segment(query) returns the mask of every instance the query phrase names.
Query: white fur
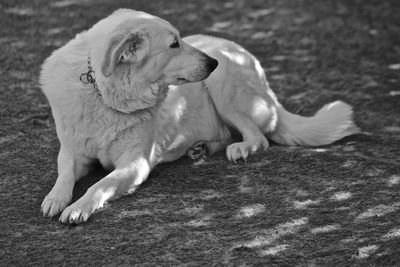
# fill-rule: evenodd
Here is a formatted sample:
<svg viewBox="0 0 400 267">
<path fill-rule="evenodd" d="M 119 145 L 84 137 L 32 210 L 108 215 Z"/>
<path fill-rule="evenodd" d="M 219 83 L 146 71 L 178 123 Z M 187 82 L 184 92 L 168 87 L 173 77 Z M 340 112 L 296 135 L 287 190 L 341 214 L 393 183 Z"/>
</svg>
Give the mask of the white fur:
<svg viewBox="0 0 400 267">
<path fill-rule="evenodd" d="M 352 107 L 340 101 L 337 101 L 326 105 L 322 108 L 312 117 L 305 117 L 294 114 L 287 111 L 280 105 L 278 105 L 278 122 L 276 130 L 270 135 L 271 139 L 276 142 L 282 144 L 294 146 L 298 145 L 309 146 L 318 146 L 330 144 L 346 136 L 361 132 L 352 120 Z"/>
<path fill-rule="evenodd" d="M 194 151 L 204 152 L 205 146 L 209 154 L 225 149 L 228 160 L 234 162 L 269 146 L 266 136 L 279 143 L 293 145 L 322 145 L 331 143 L 358 130 L 351 120 L 351 107 L 339 101 L 326 106 L 310 119 L 287 112 L 280 104 L 269 86 L 262 68 L 257 59 L 242 47 L 230 41 L 201 35 L 196 35 L 181 39 L 177 30 L 166 21 L 145 13 L 129 10 L 121 10 L 102 20 L 53 53 L 44 63 L 40 79 L 43 91 L 49 100 L 56 125 L 57 134 L 61 144 L 58 160 L 58 177 L 54 186 L 42 203 L 42 215 L 52 217 L 61 212 L 60 221 L 67 223 L 80 223 L 86 221 L 93 212 L 107 201 L 135 191 L 156 164 L 174 160 L 186 154 L 195 155 Z M 88 173 L 91 163 L 98 159 L 104 167 L 113 171 L 95 184 L 77 201 L 69 205 L 73 188 L 76 181 Z M 85 84 L 78 78 L 91 67 L 100 95 L 92 84 Z M 179 48 L 171 48 L 171 43 L 179 41 Z M 218 67 L 210 74 L 215 65 L 214 57 L 219 61 Z M 238 133 L 241 140 L 236 139 Z"/>
</svg>

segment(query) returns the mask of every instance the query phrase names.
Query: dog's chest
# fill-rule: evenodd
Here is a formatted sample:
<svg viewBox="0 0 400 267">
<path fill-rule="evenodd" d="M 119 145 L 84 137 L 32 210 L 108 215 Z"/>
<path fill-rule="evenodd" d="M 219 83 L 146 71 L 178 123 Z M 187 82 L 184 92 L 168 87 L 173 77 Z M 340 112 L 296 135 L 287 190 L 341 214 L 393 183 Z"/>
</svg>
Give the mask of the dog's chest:
<svg viewBox="0 0 400 267">
<path fill-rule="evenodd" d="M 68 142 L 70 147 L 72 146 L 73 151 L 86 157 L 99 159 L 105 167 L 112 164 L 116 155 L 110 155 L 109 150 L 112 145 L 117 142 L 120 136 L 129 129 L 134 127 L 138 123 L 136 119 L 128 117 L 126 118 L 107 112 L 98 111 L 100 112 L 83 112 L 80 114 L 71 114 L 67 115 L 62 118 L 63 123 L 57 124 L 58 132 L 61 132 L 65 142 Z"/>
</svg>

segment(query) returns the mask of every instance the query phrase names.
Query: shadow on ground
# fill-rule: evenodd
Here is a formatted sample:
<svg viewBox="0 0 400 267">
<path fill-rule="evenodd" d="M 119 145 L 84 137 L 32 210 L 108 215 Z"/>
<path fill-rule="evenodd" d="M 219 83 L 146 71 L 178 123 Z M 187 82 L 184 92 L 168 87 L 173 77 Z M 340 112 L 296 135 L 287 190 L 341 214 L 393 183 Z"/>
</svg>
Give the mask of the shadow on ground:
<svg viewBox="0 0 400 267">
<path fill-rule="evenodd" d="M 0 265 L 119 265 L 123 264 L 170 265 L 184 264 L 189 265 L 372 265 L 388 266 L 399 264 L 400 215 L 400 104 L 400 5 L 395 1 L 250 1 L 127 1 L 72 1 L 19 1 L 3 0 L 0 5 L 0 64 L 0 149 L 0 228 Z M 353 105 L 357 122 L 367 134 L 352 137 L 323 148 L 291 148 L 273 145 L 267 152 L 252 157 L 247 164 L 230 165 L 221 153 L 209 161 L 195 163 L 186 159 L 158 166 L 147 181 L 135 194 L 110 203 L 92 216 L 88 223 L 78 226 L 65 226 L 54 220 L 41 218 L 40 203 L 53 184 L 56 176 L 56 156 L 59 146 L 49 106 L 38 85 L 38 77 L 41 63 L 55 49 L 118 7 L 128 7 L 146 11 L 166 18 L 179 28 L 182 34 L 203 33 L 226 37 L 242 44 L 259 58 L 266 71 L 272 87 L 286 107 L 293 112 L 309 115 L 329 101 L 341 99 Z M 74 200 L 83 194 L 89 186 L 106 173 L 98 170 L 77 184 Z"/>
</svg>

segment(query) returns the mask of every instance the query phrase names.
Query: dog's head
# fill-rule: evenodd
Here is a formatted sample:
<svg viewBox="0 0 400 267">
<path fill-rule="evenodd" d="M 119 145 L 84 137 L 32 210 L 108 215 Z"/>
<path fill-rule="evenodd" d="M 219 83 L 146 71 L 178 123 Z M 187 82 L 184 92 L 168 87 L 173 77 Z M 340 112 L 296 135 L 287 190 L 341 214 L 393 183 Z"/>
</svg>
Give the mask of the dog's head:
<svg viewBox="0 0 400 267">
<path fill-rule="evenodd" d="M 120 76 L 122 72 L 126 75 L 130 75 L 132 79 L 137 78 L 144 79 L 150 83 L 156 82 L 161 84 L 174 85 L 192 82 L 200 81 L 208 77 L 217 66 L 219 62 L 199 50 L 189 45 L 182 40 L 177 29 L 176 29 L 169 23 L 161 18 L 144 13 L 131 10 L 119 10 L 97 25 L 99 29 L 103 28 L 103 32 L 108 30 L 101 49 L 103 55 L 98 55 L 101 59 L 101 72 L 104 77 L 109 77 L 113 75 Z"/>
</svg>

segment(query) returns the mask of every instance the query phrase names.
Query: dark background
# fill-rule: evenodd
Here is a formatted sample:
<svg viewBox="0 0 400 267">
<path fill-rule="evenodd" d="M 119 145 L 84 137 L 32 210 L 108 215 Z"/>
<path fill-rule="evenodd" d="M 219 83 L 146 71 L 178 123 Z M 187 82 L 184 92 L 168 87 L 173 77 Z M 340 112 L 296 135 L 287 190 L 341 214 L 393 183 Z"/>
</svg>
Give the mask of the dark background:
<svg viewBox="0 0 400 267">
<path fill-rule="evenodd" d="M 400 264 L 400 194 L 400 4 L 399 0 L 385 1 L 308 1 L 304 0 L 206 1 L 122 1 L 88 0 L 82 1 L 18 0 L 0 0 L 0 265 L 134 265 L 265 265 L 336 265 L 387 266 Z M 261 61 L 271 85 L 282 103 L 293 112 L 309 116 L 329 101 L 340 99 L 354 106 L 356 122 L 367 134 L 348 138 L 329 146 L 317 149 L 277 146 L 250 158 L 248 163 L 241 165 L 229 164 L 222 153 L 207 162 L 194 163 L 186 159 L 157 167 L 137 193 L 113 202 L 94 214 L 87 223 L 79 226 L 67 226 L 41 216 L 40 203 L 53 185 L 57 175 L 56 158 L 59 146 L 49 105 L 40 90 L 38 79 L 41 64 L 50 53 L 121 6 L 148 12 L 165 18 L 178 28 L 183 36 L 195 33 L 203 33 L 224 37 L 240 43 Z M 99 170 L 77 184 L 73 199 L 82 195 L 104 172 Z"/>
</svg>

